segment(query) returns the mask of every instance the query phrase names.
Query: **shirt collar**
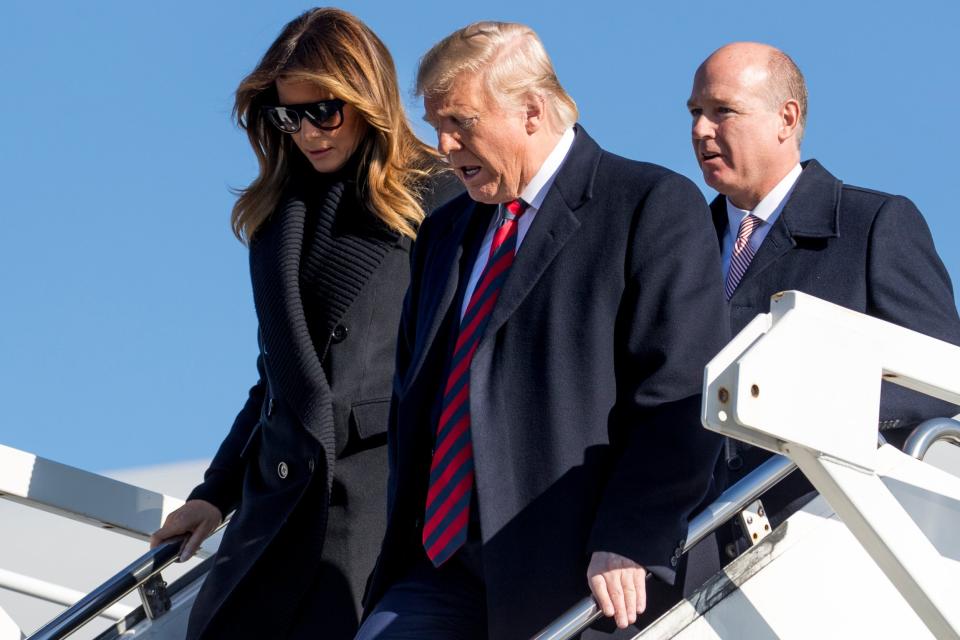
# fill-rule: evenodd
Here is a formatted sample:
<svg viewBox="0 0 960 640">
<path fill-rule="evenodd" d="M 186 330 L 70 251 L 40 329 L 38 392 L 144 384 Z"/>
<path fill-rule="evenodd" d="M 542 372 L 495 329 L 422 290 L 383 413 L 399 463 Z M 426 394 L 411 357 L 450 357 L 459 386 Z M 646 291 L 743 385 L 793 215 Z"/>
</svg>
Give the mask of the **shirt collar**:
<svg viewBox="0 0 960 640">
<path fill-rule="evenodd" d="M 554 180 L 574 141 L 575 136 L 573 128 L 568 128 L 562 135 L 560 139 L 533 178 L 523 190 L 519 197 L 535 210 L 540 208 Z"/>
<path fill-rule="evenodd" d="M 744 210 L 737 207 L 726 197 L 726 202 L 729 224 L 735 235 L 741 221 L 748 215 L 751 214 L 768 224 L 772 224 L 779 215 L 803 169 L 798 162 L 781 180 L 755 207 L 752 211 Z"/>
</svg>

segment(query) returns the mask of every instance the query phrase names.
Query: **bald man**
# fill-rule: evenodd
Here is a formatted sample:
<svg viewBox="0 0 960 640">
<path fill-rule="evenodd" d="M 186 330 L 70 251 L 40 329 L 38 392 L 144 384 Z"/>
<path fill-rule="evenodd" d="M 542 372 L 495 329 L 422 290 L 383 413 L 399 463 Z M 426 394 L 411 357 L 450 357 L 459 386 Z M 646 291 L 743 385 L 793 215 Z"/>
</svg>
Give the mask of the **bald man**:
<svg viewBox="0 0 960 640">
<path fill-rule="evenodd" d="M 732 333 L 737 334 L 755 315 L 769 311 L 770 296 L 778 291 L 795 289 L 955 344 L 960 344 L 960 325 L 950 279 L 935 249 L 928 227 L 914 204 L 907 198 L 843 184 L 814 159 L 801 163 L 801 142 L 807 116 L 807 92 L 803 75 L 789 56 L 771 46 L 755 43 L 734 43 L 716 50 L 697 70 L 688 104 L 692 119 L 692 144 L 706 183 L 721 194 L 710 204 L 722 253 L 725 295 L 728 299 Z M 884 382 L 879 426 L 888 440 L 901 441 L 910 428 L 925 418 L 956 415 L 959 408 Z M 811 486 L 797 473 L 763 499 L 769 512 L 783 518 L 810 497 Z M 765 452 L 740 445 L 726 449 L 721 472 L 731 484 L 770 456 Z"/>
</svg>

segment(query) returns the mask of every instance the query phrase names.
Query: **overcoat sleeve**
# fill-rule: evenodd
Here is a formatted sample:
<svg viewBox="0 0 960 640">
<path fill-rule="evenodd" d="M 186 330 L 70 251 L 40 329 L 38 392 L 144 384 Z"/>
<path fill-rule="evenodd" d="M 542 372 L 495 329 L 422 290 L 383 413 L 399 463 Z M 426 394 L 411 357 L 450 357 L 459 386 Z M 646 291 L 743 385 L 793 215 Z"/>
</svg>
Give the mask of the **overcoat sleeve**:
<svg viewBox="0 0 960 640">
<path fill-rule="evenodd" d="M 728 319 L 721 288 L 719 248 L 706 203 L 696 186 L 681 175 L 670 173 L 658 180 L 637 207 L 625 266 L 627 283 L 616 328 L 616 403 L 608 418 L 611 446 L 620 454 L 601 498 L 587 551 L 610 551 L 632 559 L 671 583 L 690 515 L 706 497 L 712 484 L 712 471 L 720 449 L 720 437 L 702 428 L 699 417 L 703 371 L 707 362 L 722 348 L 729 336 Z"/>
<path fill-rule="evenodd" d="M 870 315 L 960 346 L 960 324 L 950 278 L 936 251 L 931 234 L 920 212 L 910 200 L 901 196 L 890 196 L 885 199 L 874 217 L 869 239 L 867 263 L 867 311 Z M 922 396 L 892 384 L 885 384 L 880 418 L 881 428 L 912 426 L 929 417 L 955 415 L 960 408 L 928 396 Z"/>
<path fill-rule="evenodd" d="M 250 390 L 246 402 L 236 418 L 227 436 L 220 446 L 204 476 L 204 481 L 193 490 L 188 499 L 203 499 L 215 505 L 224 517 L 236 508 L 241 498 L 244 470 L 244 453 L 255 433 L 259 420 L 266 391 L 265 376 L 262 355 L 257 357 L 257 365 L 259 380 Z"/>
</svg>

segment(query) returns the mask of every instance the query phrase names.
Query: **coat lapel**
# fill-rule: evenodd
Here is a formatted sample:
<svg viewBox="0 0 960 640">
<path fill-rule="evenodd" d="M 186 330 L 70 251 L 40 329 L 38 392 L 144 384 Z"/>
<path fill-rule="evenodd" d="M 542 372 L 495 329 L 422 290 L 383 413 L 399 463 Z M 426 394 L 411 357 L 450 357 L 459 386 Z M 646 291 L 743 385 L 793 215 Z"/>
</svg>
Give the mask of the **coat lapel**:
<svg viewBox="0 0 960 640">
<path fill-rule="evenodd" d="M 321 363 L 324 359 L 334 330 L 390 250 L 400 241 L 399 235 L 381 226 L 376 218 L 357 203 L 352 193 L 355 187 L 352 183 L 337 182 L 331 185 L 321 201 L 315 204 L 315 222 L 312 237 L 305 237 L 300 272 L 300 284 L 306 303 L 313 346 Z M 338 215 L 339 208 L 345 210 L 345 215 Z"/>
<path fill-rule="evenodd" d="M 517 252 L 516 258 L 493 310 L 481 343 L 497 332 L 516 310 L 534 287 L 557 255 L 579 228 L 584 211 L 576 211 L 591 198 L 593 182 L 602 152 L 597 145 L 578 124 L 574 142 L 529 230 Z"/>
<path fill-rule="evenodd" d="M 405 388 L 409 387 L 416 378 L 437 335 L 449 308 L 455 297 L 460 279 L 460 266 L 469 224 L 473 216 L 480 213 L 482 206 L 464 196 L 467 204 L 460 213 L 455 216 L 445 228 L 438 230 L 435 238 L 431 239 L 429 249 L 432 253 L 424 259 L 423 278 L 421 286 L 422 300 L 417 314 L 422 320 L 418 328 L 415 342 L 416 348 L 411 360 L 411 364 Z"/>
<path fill-rule="evenodd" d="M 829 173 L 815 159 L 803 163 L 803 170 L 783 210 L 771 228 L 737 287 L 738 291 L 762 273 L 797 245 L 798 240 L 806 238 L 826 238 L 839 236 L 839 206 L 842 183 Z M 725 198 L 721 195 L 714 200 L 711 207 L 721 246 L 728 226 Z"/>
<path fill-rule="evenodd" d="M 301 199 L 291 198 L 282 203 L 276 214 L 277 219 L 266 224 L 252 244 L 250 254 L 254 299 L 262 336 L 271 384 L 279 387 L 281 397 L 289 404 L 304 426 L 324 447 L 329 458 L 335 452 L 335 441 L 330 389 L 309 332 L 301 295 L 299 277 L 307 209 Z M 333 467 L 331 458 L 328 468 L 331 473 Z"/>
</svg>

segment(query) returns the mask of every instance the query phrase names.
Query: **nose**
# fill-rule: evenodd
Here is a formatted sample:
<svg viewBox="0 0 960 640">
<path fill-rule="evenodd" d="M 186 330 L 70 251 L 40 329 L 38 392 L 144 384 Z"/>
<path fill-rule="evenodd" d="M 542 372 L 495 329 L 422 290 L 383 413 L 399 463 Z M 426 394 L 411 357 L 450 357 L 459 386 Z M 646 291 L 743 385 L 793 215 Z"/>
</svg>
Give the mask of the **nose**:
<svg viewBox="0 0 960 640">
<path fill-rule="evenodd" d="M 300 131 L 299 133 L 305 137 L 312 138 L 316 138 L 322 136 L 322 131 L 311 123 L 306 117 L 301 117 L 300 124 Z"/>
<path fill-rule="evenodd" d="M 457 137 L 448 131 L 438 130 L 437 134 L 438 138 L 438 142 L 437 147 L 439 152 L 443 155 L 448 155 L 452 152 L 460 149 L 460 143 Z"/>
<path fill-rule="evenodd" d="M 714 137 L 714 128 L 712 122 L 702 113 L 693 117 L 692 128 L 692 136 L 694 140 L 701 140 Z"/>
</svg>

